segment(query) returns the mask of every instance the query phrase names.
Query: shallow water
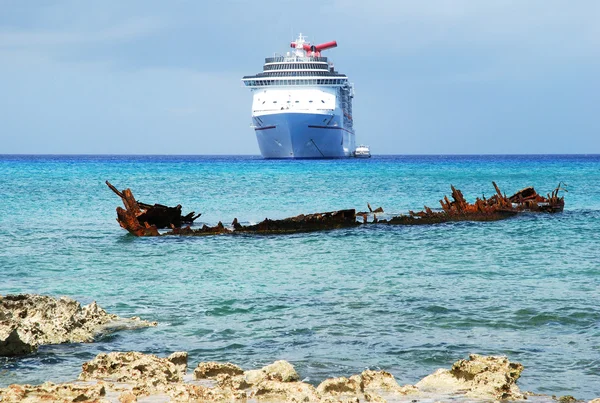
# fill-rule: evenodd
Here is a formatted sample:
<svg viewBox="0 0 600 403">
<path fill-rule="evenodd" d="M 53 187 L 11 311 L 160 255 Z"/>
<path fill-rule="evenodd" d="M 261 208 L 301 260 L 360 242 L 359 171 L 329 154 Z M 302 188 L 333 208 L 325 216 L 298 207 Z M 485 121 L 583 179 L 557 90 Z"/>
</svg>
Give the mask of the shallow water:
<svg viewBox="0 0 600 403">
<path fill-rule="evenodd" d="M 0 359 L 0 385 L 71 380 L 78 375 L 81 363 L 101 352 L 135 350 L 163 355 L 180 350 L 189 351 L 191 364 L 209 360 L 230 361 L 250 369 L 283 358 L 293 363 L 302 377 L 316 383 L 327 377 L 357 373 L 366 368 L 390 370 L 402 384 L 412 382 L 471 353 L 503 355 L 526 366 L 518 385 L 524 390 L 589 399 L 600 395 L 600 156 L 413 156 L 375 157 L 369 160 L 268 161 L 255 157 L 57 156 L 0 156 L 0 294 L 35 293 L 66 295 L 87 304 L 93 300 L 110 312 L 159 321 L 159 327 L 110 335 L 93 344 L 43 346 L 37 355 L 20 359 Z M 255 236 L 139 239 L 126 234 L 114 220 L 120 200 L 103 183 L 107 178 L 118 188 L 130 187 L 140 201 L 184 205 L 184 211 L 203 212 L 198 224 L 230 223 L 235 216 L 243 223 L 340 208 L 366 209 L 367 201 L 391 214 L 422 209 L 424 203 L 434 208 L 453 183 L 468 199 L 493 194 L 492 179 L 508 194 L 532 184 L 543 195 L 562 181 L 568 184 L 565 213 L 554 215 L 526 215 L 505 221 L 488 223 L 458 223 L 416 227 L 373 227 L 284 236 Z"/>
</svg>

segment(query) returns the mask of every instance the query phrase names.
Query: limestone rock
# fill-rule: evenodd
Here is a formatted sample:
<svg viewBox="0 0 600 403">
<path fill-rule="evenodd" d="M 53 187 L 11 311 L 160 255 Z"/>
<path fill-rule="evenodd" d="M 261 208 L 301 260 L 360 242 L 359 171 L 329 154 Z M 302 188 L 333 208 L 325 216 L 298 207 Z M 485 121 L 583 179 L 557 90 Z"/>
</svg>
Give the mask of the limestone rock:
<svg viewBox="0 0 600 403">
<path fill-rule="evenodd" d="M 122 393 L 121 393 L 118 398 L 120 403 L 133 403 L 137 402 L 137 398 L 135 394 L 134 394 L 130 391 L 126 391 Z"/>
<path fill-rule="evenodd" d="M 164 385 L 169 383 L 182 381 L 182 374 L 179 368 L 168 359 L 136 352 L 113 352 L 108 354 L 102 353 L 98 355 L 92 360 L 82 365 L 82 372 L 79 376 L 79 379 L 84 381 L 93 380 L 110 380 L 116 382 L 127 382 L 136 384 L 140 390 L 151 389 L 159 385 Z M 140 394 L 146 394 L 143 390 Z"/>
<path fill-rule="evenodd" d="M 597 399 L 594 399 L 588 402 L 589 403 L 600 403 L 600 398 L 595 398 Z"/>
<path fill-rule="evenodd" d="M 55 384 L 47 382 L 38 386 L 26 385 L 11 385 L 0 395 L 2 403 L 51 401 L 54 402 L 84 402 L 107 403 L 109 402 L 103 398 L 106 392 L 103 384 L 87 385 L 61 384 Z"/>
<path fill-rule="evenodd" d="M 321 395 L 338 395 L 349 394 L 358 395 L 362 394 L 364 387 L 362 377 L 358 375 L 354 375 L 349 378 L 344 377 L 332 378 L 324 380 L 317 388 L 317 392 Z"/>
<path fill-rule="evenodd" d="M 167 360 L 174 364 L 180 372 L 181 376 L 185 375 L 187 371 L 188 359 L 188 353 L 186 352 L 175 352 L 173 353 L 167 357 Z"/>
<path fill-rule="evenodd" d="M 365 394 L 369 393 L 371 396 L 375 393 L 388 392 L 403 395 L 415 393 L 419 392 L 415 386 L 411 385 L 400 386 L 391 373 L 384 371 L 378 371 L 366 370 L 361 373 L 363 387 Z"/>
<path fill-rule="evenodd" d="M 256 384 L 264 380 L 275 380 L 283 382 L 292 382 L 297 381 L 300 379 L 293 366 L 288 361 L 280 360 L 257 370 L 252 370 L 244 372 L 246 381 L 250 384 Z"/>
<path fill-rule="evenodd" d="M 259 399 L 264 399 L 272 401 L 299 402 L 317 402 L 321 400 L 317 393 L 315 388 L 309 384 L 301 382 L 297 382 L 270 380 L 263 380 L 254 386 L 250 396 Z"/>
<path fill-rule="evenodd" d="M 229 363 L 207 362 L 200 362 L 194 372 L 194 379 L 216 379 L 218 375 L 223 374 L 234 376 L 243 374 L 244 372 L 241 368 L 233 364 Z"/>
<path fill-rule="evenodd" d="M 171 399 L 170 401 L 177 402 L 230 402 L 238 400 L 245 401 L 246 397 L 245 392 L 239 391 L 227 391 L 216 388 L 209 388 L 201 385 L 197 385 L 182 383 L 174 383 L 165 386 L 164 391 Z"/>
<path fill-rule="evenodd" d="M 324 381 L 317 387 L 317 391 L 321 396 L 323 402 L 345 401 L 343 402 L 354 401 L 383 402 L 387 401 L 387 398 L 394 400 L 401 396 L 418 393 L 418 389 L 413 385 L 400 386 L 396 381 L 393 375 L 385 371 L 377 371 L 367 370 L 359 375 L 354 375 L 349 378 L 343 377 L 328 379 Z"/>
<path fill-rule="evenodd" d="M 468 360 L 461 360 L 455 363 L 450 370 L 440 369 L 433 374 L 426 377 L 416 384 L 417 389 L 424 392 L 455 393 L 464 394 L 469 397 L 480 398 L 490 398 L 504 400 L 522 400 L 524 396 L 517 387 L 516 382 L 524 367 L 519 363 L 510 363 L 506 357 L 488 356 L 483 356 L 472 354 Z"/>
<path fill-rule="evenodd" d="M 91 384 L 69 383 L 57 385 L 47 383 L 39 386 L 15 385 L 0 390 L 0 402 L 36 402 L 41 401 L 64 402 L 118 402 L 122 403 L 171 401 L 176 402 L 297 402 L 334 403 L 434 401 L 448 397 L 457 402 L 525 399 L 515 384 L 522 370 L 521 364 L 511 363 L 504 357 L 489 357 L 473 355 L 467 360 L 460 360 L 449 370 L 442 369 L 425 378 L 415 386 L 400 386 L 391 374 L 385 371 L 364 371 L 359 375 L 324 380 L 317 388 L 309 384 L 298 381 L 298 375 L 292 365 L 282 360 L 257 370 L 243 372 L 240 368 L 232 364 L 200 363 L 197 369 L 199 379 L 215 378 L 217 382 L 185 382 L 183 376 L 187 362 L 187 354 L 182 352 L 175 353 L 166 358 L 134 352 L 115 353 L 99 354 L 95 359 L 83 364 L 83 370 L 79 379 Z M 600 403 L 599 398 L 588 403 Z"/>
<path fill-rule="evenodd" d="M 23 341 L 16 328 L 9 326 L 4 326 L 0 323 L 0 356 L 4 356 L 8 357 L 25 355 L 36 351 L 38 346 Z"/>
<path fill-rule="evenodd" d="M 238 375 L 232 376 L 228 374 L 222 373 L 216 377 L 218 387 L 223 389 L 240 390 L 248 389 L 251 385 L 248 383 L 243 375 Z"/>
<path fill-rule="evenodd" d="M 95 302 L 83 307 L 76 301 L 66 297 L 57 298 L 32 294 L 23 294 L 21 295 L 8 295 L 0 298 L 0 334 L 3 329 L 16 329 L 20 338 L 24 343 L 34 346 L 45 344 L 53 344 L 83 342 L 92 342 L 97 334 L 112 332 L 116 330 L 155 326 L 156 322 L 148 322 L 137 318 L 125 319 L 108 313 L 98 306 Z"/>
</svg>

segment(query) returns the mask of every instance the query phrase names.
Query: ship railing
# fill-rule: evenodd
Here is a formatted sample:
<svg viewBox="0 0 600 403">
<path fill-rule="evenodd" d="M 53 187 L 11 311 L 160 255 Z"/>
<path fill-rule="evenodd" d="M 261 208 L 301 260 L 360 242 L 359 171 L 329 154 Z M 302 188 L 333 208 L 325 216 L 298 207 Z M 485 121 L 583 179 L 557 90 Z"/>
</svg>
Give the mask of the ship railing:
<svg viewBox="0 0 600 403">
<path fill-rule="evenodd" d="M 280 79 L 275 78 L 273 79 L 264 79 L 244 78 L 242 80 L 245 86 L 250 87 L 280 86 L 325 86 L 342 87 L 346 85 L 348 79 L 337 78 L 325 78 L 291 79 L 282 78 Z"/>
<path fill-rule="evenodd" d="M 265 58 L 265 63 L 288 62 L 329 62 L 327 57 L 303 56 L 277 56 L 275 57 L 271 57 Z"/>
<path fill-rule="evenodd" d="M 335 72 L 312 70 L 299 70 L 295 71 L 264 71 L 251 76 L 244 76 L 243 79 L 254 78 L 264 78 L 287 77 L 309 77 L 313 78 L 317 77 L 326 78 L 347 78 L 346 74 Z"/>
</svg>

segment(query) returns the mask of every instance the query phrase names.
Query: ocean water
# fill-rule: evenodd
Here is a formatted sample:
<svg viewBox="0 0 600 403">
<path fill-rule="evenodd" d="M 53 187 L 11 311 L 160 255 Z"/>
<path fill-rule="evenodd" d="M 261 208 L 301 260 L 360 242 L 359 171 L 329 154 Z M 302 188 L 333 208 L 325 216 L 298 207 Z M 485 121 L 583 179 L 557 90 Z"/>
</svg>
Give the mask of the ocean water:
<svg viewBox="0 0 600 403">
<path fill-rule="evenodd" d="M 82 363 L 101 352 L 135 350 L 164 356 L 174 351 L 189 351 L 191 367 L 204 360 L 230 361 L 251 369 L 282 358 L 291 362 L 302 377 L 315 384 L 328 377 L 356 374 L 367 368 L 388 370 L 404 385 L 473 353 L 503 355 L 526 366 L 518 385 L 524 390 L 589 399 L 600 395 L 600 156 L 376 156 L 369 160 L 271 161 L 253 157 L 139 156 L 0 156 L 0 294 L 33 293 L 72 297 L 85 304 L 94 300 L 111 313 L 159 321 L 159 327 L 118 333 L 99 339 L 97 343 L 43 346 L 36 355 L 18 359 L 0 358 L 0 384 L 70 381 L 78 375 Z M 564 181 L 567 185 L 565 212 L 554 215 L 525 215 L 504 221 L 487 223 L 459 223 L 412 227 L 370 227 L 286 236 L 238 236 L 135 238 L 120 228 L 115 219 L 120 200 L 103 183 L 107 179 L 120 189 L 130 187 L 138 199 L 147 203 L 182 204 L 185 211 L 203 212 L 197 224 L 230 223 L 236 216 L 242 223 L 345 208 L 365 210 L 367 202 L 392 214 L 438 206 L 438 200 L 450 192 L 451 184 L 462 190 L 467 199 L 493 194 L 492 179 L 508 194 L 532 184 L 543 195 Z"/>
</svg>

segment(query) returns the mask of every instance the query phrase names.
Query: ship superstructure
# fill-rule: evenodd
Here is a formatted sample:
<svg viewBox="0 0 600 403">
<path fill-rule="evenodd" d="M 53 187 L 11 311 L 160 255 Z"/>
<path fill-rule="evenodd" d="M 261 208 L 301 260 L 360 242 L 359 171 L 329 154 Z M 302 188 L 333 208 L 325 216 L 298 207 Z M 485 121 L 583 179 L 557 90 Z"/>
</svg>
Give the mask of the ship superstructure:
<svg viewBox="0 0 600 403">
<path fill-rule="evenodd" d="M 243 77 L 242 82 L 253 92 L 252 117 L 252 126 L 255 131 L 261 153 L 265 158 L 338 158 L 351 157 L 355 149 L 355 138 L 352 115 L 353 86 L 345 75 L 335 71 L 333 64 L 326 57 L 320 56 L 322 51 L 336 47 L 338 43 L 334 41 L 312 46 L 301 33 L 298 39 L 289 45 L 294 50 L 283 56 L 266 57 L 262 73 Z"/>
</svg>

